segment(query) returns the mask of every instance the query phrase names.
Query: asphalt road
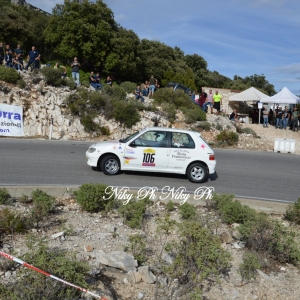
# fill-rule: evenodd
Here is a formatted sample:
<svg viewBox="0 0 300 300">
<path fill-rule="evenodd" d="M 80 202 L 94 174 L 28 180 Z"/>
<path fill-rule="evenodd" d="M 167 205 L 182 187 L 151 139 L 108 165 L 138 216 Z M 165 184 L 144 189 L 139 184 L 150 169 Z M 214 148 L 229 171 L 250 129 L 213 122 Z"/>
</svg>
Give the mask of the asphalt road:
<svg viewBox="0 0 300 300">
<path fill-rule="evenodd" d="M 185 176 L 169 174 L 130 172 L 125 172 L 115 176 L 106 176 L 101 172 L 92 170 L 86 163 L 85 153 L 91 142 L 33 140 L 0 138 L 0 186 L 7 185 L 80 185 L 84 183 L 102 183 L 115 186 L 122 186 L 138 188 L 145 186 L 153 186 L 160 189 L 166 186 L 177 188 L 184 187 L 193 193 L 200 185 L 189 182 Z M 209 178 L 209 181 L 201 185 L 215 188 L 215 192 L 233 194 L 239 197 L 287 201 L 296 201 L 300 196 L 300 156 L 287 154 L 232 150 L 214 149 L 217 160 L 217 173 Z"/>
</svg>

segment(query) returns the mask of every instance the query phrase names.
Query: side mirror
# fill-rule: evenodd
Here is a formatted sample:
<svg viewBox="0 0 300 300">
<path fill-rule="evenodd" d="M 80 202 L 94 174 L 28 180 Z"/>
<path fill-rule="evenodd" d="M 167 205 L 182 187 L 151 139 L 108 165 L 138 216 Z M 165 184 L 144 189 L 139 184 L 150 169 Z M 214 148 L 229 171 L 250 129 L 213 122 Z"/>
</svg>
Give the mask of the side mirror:
<svg viewBox="0 0 300 300">
<path fill-rule="evenodd" d="M 134 141 L 130 143 L 129 146 L 132 147 L 136 147 L 136 145 Z"/>
</svg>

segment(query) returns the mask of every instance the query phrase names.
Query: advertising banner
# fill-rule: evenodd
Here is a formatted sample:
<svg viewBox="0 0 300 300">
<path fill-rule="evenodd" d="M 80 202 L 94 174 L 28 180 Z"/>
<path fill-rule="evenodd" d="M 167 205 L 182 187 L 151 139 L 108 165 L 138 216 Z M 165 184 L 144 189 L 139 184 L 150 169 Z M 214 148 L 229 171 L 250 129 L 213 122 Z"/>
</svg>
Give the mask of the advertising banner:
<svg viewBox="0 0 300 300">
<path fill-rule="evenodd" d="M 4 104 L 0 104 L 0 136 L 24 136 L 23 127 L 23 107 L 11 105 Z"/>
</svg>

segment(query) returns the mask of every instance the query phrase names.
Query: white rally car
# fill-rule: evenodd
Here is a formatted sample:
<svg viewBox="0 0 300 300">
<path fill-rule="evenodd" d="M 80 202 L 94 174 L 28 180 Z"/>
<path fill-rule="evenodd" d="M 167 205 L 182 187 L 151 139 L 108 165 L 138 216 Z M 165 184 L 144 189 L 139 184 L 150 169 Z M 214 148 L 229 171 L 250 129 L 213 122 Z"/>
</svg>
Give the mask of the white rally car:
<svg viewBox="0 0 300 300">
<path fill-rule="evenodd" d="M 214 152 L 205 141 L 198 132 L 169 128 L 151 127 L 153 128 L 146 128 L 127 137 L 118 141 L 106 141 L 91 145 L 86 153 L 87 161 L 88 165 L 102 170 L 105 175 L 115 175 L 121 170 L 173 173 L 182 174 L 186 174 L 190 181 L 197 183 L 203 182 L 207 180 L 209 174 L 215 173 L 216 162 Z"/>
</svg>

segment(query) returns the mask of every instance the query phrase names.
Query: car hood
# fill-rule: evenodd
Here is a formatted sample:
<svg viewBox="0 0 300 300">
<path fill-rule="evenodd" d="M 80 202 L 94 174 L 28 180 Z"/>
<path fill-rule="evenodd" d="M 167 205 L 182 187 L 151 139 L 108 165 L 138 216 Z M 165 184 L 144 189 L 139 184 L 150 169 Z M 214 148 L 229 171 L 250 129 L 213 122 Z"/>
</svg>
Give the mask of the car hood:
<svg viewBox="0 0 300 300">
<path fill-rule="evenodd" d="M 101 148 L 107 148 L 105 147 L 120 145 L 118 144 L 122 145 L 122 143 L 117 140 L 112 140 L 110 141 L 105 141 L 99 142 L 90 146 L 90 147 Z"/>
</svg>

